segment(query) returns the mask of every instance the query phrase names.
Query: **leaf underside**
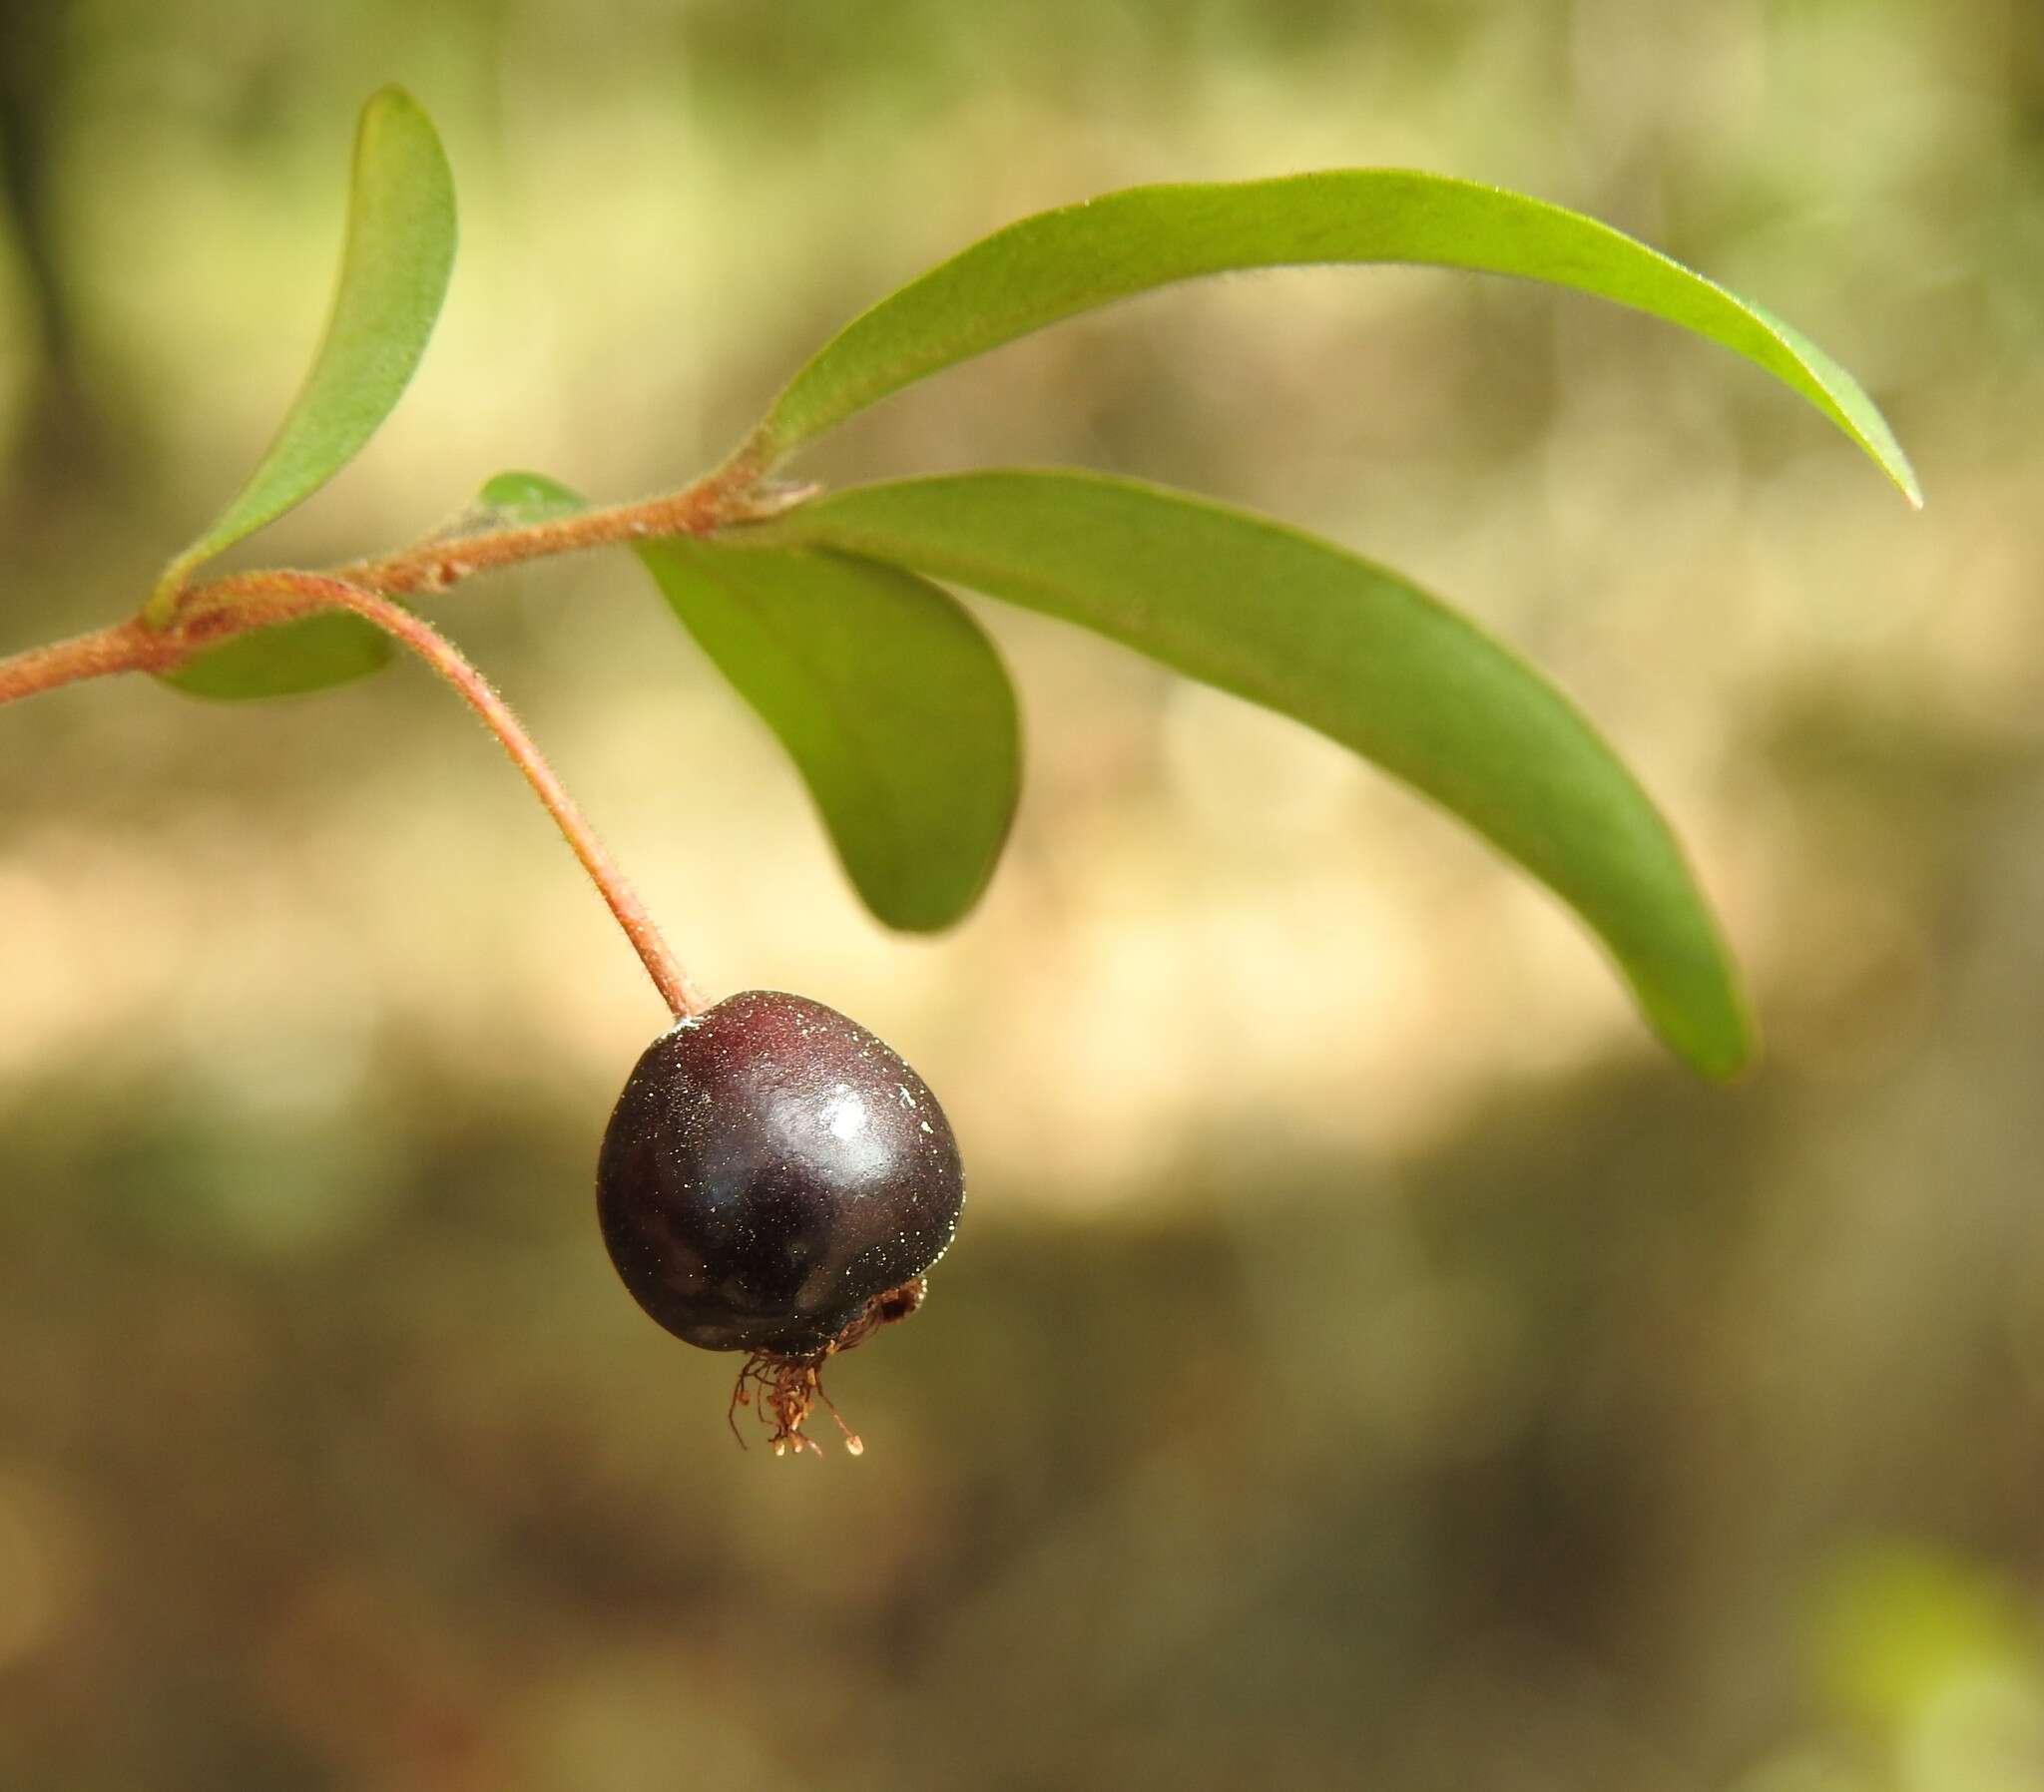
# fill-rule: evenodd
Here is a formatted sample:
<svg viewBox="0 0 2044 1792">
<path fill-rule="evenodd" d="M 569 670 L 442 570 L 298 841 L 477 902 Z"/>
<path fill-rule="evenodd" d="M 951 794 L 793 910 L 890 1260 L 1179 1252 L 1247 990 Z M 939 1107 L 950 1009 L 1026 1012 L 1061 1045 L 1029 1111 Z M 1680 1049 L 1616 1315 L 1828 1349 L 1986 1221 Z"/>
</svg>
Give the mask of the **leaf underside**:
<svg viewBox="0 0 2044 1792">
<path fill-rule="evenodd" d="M 190 695 L 216 700 L 243 700 L 303 694 L 349 682 L 375 672 L 389 663 L 394 651 L 388 636 L 359 617 L 341 612 L 318 614 L 237 637 L 192 659 L 180 669 L 160 675 L 161 680 Z"/>
<path fill-rule="evenodd" d="M 819 547 L 899 564 L 1089 628 L 1189 675 L 1298 719 L 1370 759 L 1458 816 L 1560 896 L 1608 946 L 1650 1021 L 1678 1054 L 1709 1076 L 1728 1077 L 1747 1063 L 1753 1045 L 1734 970 L 1704 897 L 1671 831 L 1638 783 L 1577 709 L 1539 674 L 1468 622 L 1394 574 L 1308 536 L 1262 518 L 1136 482 L 1072 472 L 988 472 L 849 488 L 720 538 L 742 548 Z"/>
<path fill-rule="evenodd" d="M 953 924 L 978 901 L 1005 841 L 1018 794 L 1020 757 L 1016 703 L 1005 670 L 982 630 L 951 595 L 908 571 L 827 553 L 740 551 L 687 538 L 642 543 L 636 551 L 672 609 L 723 674 L 773 730 L 806 783 L 847 874 L 875 917 L 898 930 L 931 931 Z M 577 507 L 572 493 L 535 475 L 514 473 L 490 482 L 483 500 L 501 514 L 526 521 Z"/>
<path fill-rule="evenodd" d="M 1527 196 L 1447 177 L 1397 170 L 1341 170 L 1247 182 L 1140 187 L 1024 219 L 974 244 L 872 306 L 823 347 L 787 384 L 748 446 L 755 463 L 768 467 L 797 447 L 908 384 L 1074 314 L 1179 281 L 1227 271 L 1283 265 L 1384 262 L 1421 263 L 1517 276 L 1575 289 L 1653 314 L 1743 354 L 1808 399 L 1863 449 L 1912 501 L 1921 502 L 1915 475 L 1884 419 L 1860 386 L 1819 348 L 1772 315 L 1656 250 L 1594 220 Z"/>
</svg>

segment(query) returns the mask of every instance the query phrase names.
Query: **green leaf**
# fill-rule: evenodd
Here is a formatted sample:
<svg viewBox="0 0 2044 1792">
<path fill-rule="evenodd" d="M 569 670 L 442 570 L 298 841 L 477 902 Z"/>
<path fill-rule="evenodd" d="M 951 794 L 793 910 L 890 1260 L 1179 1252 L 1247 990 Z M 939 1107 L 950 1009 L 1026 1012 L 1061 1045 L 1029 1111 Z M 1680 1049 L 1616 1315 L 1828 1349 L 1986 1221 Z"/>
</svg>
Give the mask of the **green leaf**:
<svg viewBox="0 0 2044 1792">
<path fill-rule="evenodd" d="M 516 469 L 496 475 L 485 484 L 478 497 L 488 515 L 512 527 L 573 514 L 587 507 L 581 496 L 544 475 Z"/>
<path fill-rule="evenodd" d="M 831 553 L 741 551 L 685 538 L 662 538 L 635 548 L 674 611 L 722 672 L 776 733 L 805 781 L 852 883 L 877 919 L 897 929 L 933 932 L 968 913 L 990 878 L 1012 820 L 1019 784 L 1019 731 L 1015 697 L 1002 663 L 980 627 L 948 593 L 909 572 Z M 509 474 L 484 487 L 485 504 L 523 521 L 579 507 L 573 493 L 534 474 Z"/>
<path fill-rule="evenodd" d="M 392 643 L 384 633 L 355 615 L 335 612 L 321 613 L 235 638 L 199 655 L 177 670 L 160 675 L 164 681 L 191 695 L 220 700 L 256 699 L 300 694 L 349 681 L 381 669 L 393 657 Z"/>
<path fill-rule="evenodd" d="M 773 729 L 805 778 L 848 874 L 874 916 L 893 928 L 925 932 L 952 925 L 978 901 L 1005 843 L 1019 785 L 1019 728 L 1013 691 L 995 650 L 974 621 L 947 593 L 902 569 L 824 552 L 740 552 L 684 538 L 668 538 L 637 549 L 676 613 L 721 671 Z"/>
<path fill-rule="evenodd" d="M 1345 170 L 1242 183 L 1141 187 L 1024 219 L 966 249 L 863 312 L 794 376 L 742 454 L 763 468 L 879 399 L 925 376 L 1077 313 L 1184 279 L 1238 269 L 1278 265 L 1365 262 L 1427 263 L 1520 276 L 1578 289 L 1664 318 L 1744 354 L 1808 399 L 1866 451 L 1912 501 L 1921 503 L 1915 476 L 1882 416 L 1855 381 L 1810 342 L 1755 305 L 1604 224 L 1541 201 L 1473 183 L 1409 171 Z"/>
<path fill-rule="evenodd" d="M 456 226 L 452 179 L 440 142 L 427 115 L 402 91 L 389 87 L 371 98 L 361 114 L 355 147 L 348 229 L 334 305 L 313 366 L 267 455 L 215 524 L 170 565 L 151 605 L 152 620 L 165 621 L 179 589 L 194 568 L 276 519 L 322 486 L 362 448 L 394 406 L 416 368 L 445 295 L 454 253 Z"/>
<path fill-rule="evenodd" d="M 1320 541 L 1264 519 L 1135 482 L 1064 472 L 990 472 L 851 488 L 718 538 L 740 546 L 823 548 L 895 562 L 1088 627 L 1185 673 L 1296 718 L 1371 759 L 1464 820 L 1557 893 L 1606 942 L 1652 1023 L 1678 1053 L 1709 1076 L 1729 1076 L 1745 1065 L 1753 1048 L 1733 968 L 1696 881 L 1668 827 L 1638 783 L 1580 713 L 1534 672 L 1468 622 L 1393 574 Z"/>
</svg>

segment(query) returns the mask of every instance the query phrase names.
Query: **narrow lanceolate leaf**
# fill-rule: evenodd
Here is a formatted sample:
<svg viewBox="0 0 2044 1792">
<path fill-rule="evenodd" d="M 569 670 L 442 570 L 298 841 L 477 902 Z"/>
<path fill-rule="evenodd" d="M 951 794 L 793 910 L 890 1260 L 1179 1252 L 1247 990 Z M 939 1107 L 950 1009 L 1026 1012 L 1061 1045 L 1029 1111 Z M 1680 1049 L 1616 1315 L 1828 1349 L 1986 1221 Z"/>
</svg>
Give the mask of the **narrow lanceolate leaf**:
<svg viewBox="0 0 2044 1792">
<path fill-rule="evenodd" d="M 1023 220 L 982 240 L 871 307 L 824 347 L 784 389 L 745 452 L 763 466 L 913 381 L 1077 313 L 1184 279 L 1238 269 L 1289 264 L 1380 262 L 1424 263 L 1520 276 L 1580 290 L 1659 316 L 1744 354 L 1808 399 L 1864 449 L 1913 502 L 1921 502 L 1915 477 L 1885 421 L 1856 381 L 1813 344 L 1755 305 L 1606 224 L 1556 206 L 1491 187 L 1409 171 L 1344 170 L 1242 183 L 1135 188 Z"/>
<path fill-rule="evenodd" d="M 945 591 L 900 568 L 804 549 L 746 552 L 680 537 L 642 543 L 636 550 L 674 611 L 723 673 L 778 736 L 807 785 L 851 881 L 878 920 L 897 928 L 924 932 L 951 925 L 972 907 L 992 873 L 1013 816 L 1019 781 L 1019 731 L 1014 694 L 1002 663 L 978 624 Z M 512 473 L 490 482 L 483 501 L 506 517 L 533 521 L 577 507 L 573 493 L 538 476 Z"/>
<path fill-rule="evenodd" d="M 265 458 L 212 527 L 171 564 L 151 605 L 155 620 L 166 620 L 177 592 L 193 569 L 280 516 L 321 487 L 363 447 L 396 403 L 418 364 L 446 291 L 455 247 L 455 205 L 451 174 L 431 121 L 409 96 L 392 87 L 372 97 L 361 114 L 355 149 L 347 236 L 334 304 L 314 364 Z"/>
<path fill-rule="evenodd" d="M 393 656 L 390 638 L 357 616 L 334 612 L 313 615 L 233 639 L 192 659 L 177 671 L 160 675 L 167 682 L 190 695 L 230 701 L 303 694 L 352 680 L 382 668 Z"/>
<path fill-rule="evenodd" d="M 828 549 L 894 562 L 1086 626 L 1190 675 L 1299 719 L 1374 761 L 1453 812 L 1555 891 L 1606 942 L 1652 1023 L 1676 1051 L 1707 1075 L 1730 1076 L 1748 1060 L 1752 1043 L 1733 968 L 1696 881 L 1667 825 L 1631 774 L 1578 711 L 1538 674 L 1468 622 L 1393 574 L 1327 544 L 1270 521 L 1134 482 L 1073 472 L 1000 472 L 912 480 L 846 490 L 719 538 L 744 547 Z"/>
</svg>

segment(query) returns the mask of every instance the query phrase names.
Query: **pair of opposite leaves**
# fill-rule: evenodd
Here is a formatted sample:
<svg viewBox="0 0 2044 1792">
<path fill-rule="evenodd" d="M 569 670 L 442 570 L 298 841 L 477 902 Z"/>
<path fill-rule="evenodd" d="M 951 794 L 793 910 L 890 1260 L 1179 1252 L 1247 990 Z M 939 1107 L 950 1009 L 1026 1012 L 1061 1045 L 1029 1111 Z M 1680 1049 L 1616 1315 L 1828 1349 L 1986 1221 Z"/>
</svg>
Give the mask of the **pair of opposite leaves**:
<svg viewBox="0 0 2044 1792">
<path fill-rule="evenodd" d="M 905 930 L 946 927 L 977 901 L 1004 843 L 1018 788 L 1016 698 L 992 645 L 939 579 L 1089 627 L 1190 675 L 1294 717 L 1358 752 L 1453 812 L 1560 896 L 1603 939 L 1653 1027 L 1697 1070 L 1727 1077 L 1750 1059 L 1753 1035 L 1726 947 L 1674 836 L 1638 783 L 1567 698 L 1488 636 L 1394 573 L 1277 522 L 1137 481 L 1062 470 L 982 472 L 851 487 L 703 539 L 661 538 L 635 549 L 682 622 L 777 734 L 802 773 L 853 883 L 878 919 Z M 972 246 L 863 312 L 797 373 L 732 462 L 762 480 L 802 444 L 912 381 L 1081 311 L 1200 274 L 1283 264 L 1397 261 L 1501 272 L 1582 290 L 1662 317 L 1744 354 L 1816 405 L 1919 503 L 1908 460 L 1864 391 L 1819 349 L 1758 307 L 1596 221 L 1522 196 L 1434 175 L 1360 169 L 1249 182 L 1138 188 L 1021 221 Z M 368 101 L 357 138 L 347 239 L 334 309 L 313 367 L 268 455 L 216 524 L 169 567 L 149 610 L 164 622 L 195 568 L 301 502 L 360 450 L 397 400 L 421 356 L 451 273 L 456 226 L 452 177 L 430 120 L 406 95 L 389 89 Z M 236 639 L 188 663 L 169 681 L 205 697 L 268 696 L 319 688 L 376 669 L 390 643 L 361 619 L 336 612 Z M 520 522 L 579 505 L 567 489 L 534 474 L 506 474 L 483 488 L 496 520 Z"/>
</svg>

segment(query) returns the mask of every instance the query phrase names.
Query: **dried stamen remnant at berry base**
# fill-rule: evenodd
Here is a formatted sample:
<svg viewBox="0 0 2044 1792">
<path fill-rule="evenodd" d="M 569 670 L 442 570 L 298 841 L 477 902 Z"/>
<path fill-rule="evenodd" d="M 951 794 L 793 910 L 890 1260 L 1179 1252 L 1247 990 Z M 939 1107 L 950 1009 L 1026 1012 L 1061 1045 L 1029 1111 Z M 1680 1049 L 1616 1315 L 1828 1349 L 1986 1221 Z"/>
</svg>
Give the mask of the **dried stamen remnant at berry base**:
<svg viewBox="0 0 2044 1792">
<path fill-rule="evenodd" d="M 753 1353 L 741 1369 L 727 1416 L 743 1449 L 746 1440 L 737 1423 L 737 1408 L 757 1403 L 761 1421 L 771 1428 L 768 1442 L 776 1456 L 806 1450 L 821 1454 L 820 1447 L 801 1429 L 820 1399 L 842 1434 L 847 1451 L 854 1456 L 863 1454 L 863 1441 L 848 1427 L 821 1383 L 822 1364 L 831 1356 L 857 1347 L 881 1328 L 909 1317 L 925 1299 L 926 1283 L 921 1276 L 874 1297 L 856 1319 L 822 1351 L 809 1357 L 791 1358 L 768 1352 Z"/>
</svg>

